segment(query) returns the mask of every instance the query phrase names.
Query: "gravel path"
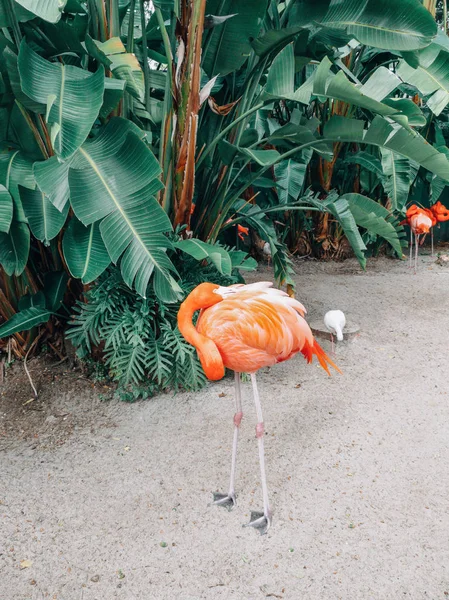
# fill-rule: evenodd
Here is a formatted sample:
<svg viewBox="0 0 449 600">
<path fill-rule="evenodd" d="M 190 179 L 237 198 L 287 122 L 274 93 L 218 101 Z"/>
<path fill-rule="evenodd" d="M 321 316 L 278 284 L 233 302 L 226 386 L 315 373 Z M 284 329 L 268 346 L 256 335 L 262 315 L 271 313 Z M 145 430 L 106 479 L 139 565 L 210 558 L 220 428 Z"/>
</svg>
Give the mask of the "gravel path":
<svg viewBox="0 0 449 600">
<path fill-rule="evenodd" d="M 46 419 L 32 422 L 30 436 L 5 425 L 0 450 L 0 600 L 228 600 L 278 598 L 295 600 L 442 599 L 449 597 L 449 385 L 448 381 L 449 333 L 449 270 L 423 257 L 416 277 L 409 272 L 406 263 L 381 259 L 369 262 L 367 273 L 361 273 L 351 260 L 341 264 L 307 263 L 298 265 L 298 298 L 308 307 L 310 319 L 320 318 L 330 307 L 345 310 L 348 321 L 361 327 L 355 340 L 338 345 L 336 359 L 344 374 L 329 378 L 317 365 L 309 366 L 300 357 L 260 373 L 259 384 L 266 428 L 266 454 L 269 490 L 274 510 L 273 526 L 266 537 L 242 526 L 262 504 L 250 385 L 244 384 L 244 414 L 237 472 L 238 506 L 231 512 L 211 505 L 211 492 L 227 488 L 232 432 L 233 378 L 212 384 L 198 394 L 165 395 L 133 405 L 100 402 L 96 389 L 62 381 L 42 391 Z M 7 423 L 12 389 L 8 380 L 0 387 L 2 419 Z M 273 279 L 265 267 L 251 279 Z M 28 410 L 21 419 L 37 419 Z"/>
</svg>

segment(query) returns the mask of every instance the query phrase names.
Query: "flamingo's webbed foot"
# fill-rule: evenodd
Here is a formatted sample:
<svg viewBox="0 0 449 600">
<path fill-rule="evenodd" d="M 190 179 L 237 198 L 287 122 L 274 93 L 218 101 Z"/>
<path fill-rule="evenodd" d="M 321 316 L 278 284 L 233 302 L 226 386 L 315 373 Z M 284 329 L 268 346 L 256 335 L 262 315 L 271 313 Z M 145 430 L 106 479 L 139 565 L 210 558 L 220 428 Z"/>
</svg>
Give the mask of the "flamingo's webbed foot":
<svg viewBox="0 0 449 600">
<path fill-rule="evenodd" d="M 213 499 L 214 497 L 213 503 L 219 506 L 223 506 L 225 508 L 230 511 L 235 507 L 237 503 L 236 501 L 236 497 L 234 492 L 230 492 L 229 494 L 215 493 L 213 495 Z"/>
<path fill-rule="evenodd" d="M 250 522 L 242 526 L 245 527 L 252 527 L 258 530 L 261 535 L 263 535 L 267 533 L 271 525 L 272 519 L 272 515 L 269 510 L 267 513 L 251 511 L 251 515 Z"/>
</svg>

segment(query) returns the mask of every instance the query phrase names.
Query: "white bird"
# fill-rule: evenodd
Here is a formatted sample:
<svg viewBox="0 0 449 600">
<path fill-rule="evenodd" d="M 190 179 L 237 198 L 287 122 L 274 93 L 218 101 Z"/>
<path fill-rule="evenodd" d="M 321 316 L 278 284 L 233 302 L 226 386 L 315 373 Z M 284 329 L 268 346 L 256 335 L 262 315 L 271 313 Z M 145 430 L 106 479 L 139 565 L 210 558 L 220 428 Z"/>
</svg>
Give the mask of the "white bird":
<svg viewBox="0 0 449 600">
<path fill-rule="evenodd" d="M 263 254 L 269 259 L 270 259 L 272 254 L 270 244 L 267 242 L 266 242 L 263 247 Z"/>
<path fill-rule="evenodd" d="M 343 330 L 346 324 L 346 319 L 344 313 L 340 310 L 331 310 L 326 313 L 324 317 L 324 324 L 331 334 L 332 352 L 334 351 L 334 347 L 333 334 L 337 336 L 337 341 L 343 341 L 344 337 L 343 334 Z"/>
</svg>

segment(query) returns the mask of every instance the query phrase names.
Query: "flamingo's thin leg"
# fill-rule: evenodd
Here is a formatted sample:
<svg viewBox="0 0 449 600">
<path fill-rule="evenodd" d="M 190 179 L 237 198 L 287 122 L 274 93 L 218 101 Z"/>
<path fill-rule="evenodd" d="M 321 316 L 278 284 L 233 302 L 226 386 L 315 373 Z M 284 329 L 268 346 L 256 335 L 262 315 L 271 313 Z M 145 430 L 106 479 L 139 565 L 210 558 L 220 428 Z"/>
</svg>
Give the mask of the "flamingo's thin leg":
<svg viewBox="0 0 449 600">
<path fill-rule="evenodd" d="M 236 462 L 239 428 L 243 415 L 241 397 L 240 376 L 240 372 L 235 372 L 235 401 L 236 411 L 234 415 L 234 432 L 232 452 L 230 482 L 228 495 L 214 493 L 214 504 L 224 506 L 231 509 L 236 505 L 235 486 L 235 478 Z"/>
<path fill-rule="evenodd" d="M 265 534 L 268 530 L 271 524 L 272 515 L 269 504 L 268 493 L 266 478 L 264 452 L 264 442 L 263 438 L 264 434 L 264 427 L 262 410 L 258 392 L 255 374 L 251 374 L 254 400 L 258 422 L 256 426 L 256 437 L 258 441 L 259 456 L 263 497 L 263 502 L 264 508 L 263 513 L 251 512 L 251 521 L 245 526 L 252 526 L 258 529 L 261 534 Z"/>
<path fill-rule="evenodd" d="M 418 259 L 418 254 L 419 238 L 419 234 L 415 234 L 415 266 L 414 271 L 415 275 L 417 273 Z"/>
<path fill-rule="evenodd" d="M 434 243 L 433 230 L 433 226 L 430 231 L 431 233 L 431 255 L 433 258 L 434 254 Z"/>
<path fill-rule="evenodd" d="M 335 348 L 334 342 L 333 335 L 331 332 L 330 336 L 331 334 L 331 350 L 332 354 L 336 354 L 335 353 L 334 347 Z"/>
<path fill-rule="evenodd" d="M 411 227 L 410 229 L 410 246 L 409 265 L 410 270 L 412 267 L 412 257 L 413 239 L 413 231 Z"/>
</svg>

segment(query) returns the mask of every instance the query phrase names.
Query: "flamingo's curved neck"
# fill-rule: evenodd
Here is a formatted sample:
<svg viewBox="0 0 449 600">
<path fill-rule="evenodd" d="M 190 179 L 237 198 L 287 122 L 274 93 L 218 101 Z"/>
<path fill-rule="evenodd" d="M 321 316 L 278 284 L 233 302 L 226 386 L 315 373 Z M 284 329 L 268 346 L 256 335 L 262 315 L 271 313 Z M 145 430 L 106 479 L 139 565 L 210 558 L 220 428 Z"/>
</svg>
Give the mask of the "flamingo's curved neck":
<svg viewBox="0 0 449 600">
<path fill-rule="evenodd" d="M 201 363 L 204 371 L 208 379 L 213 380 L 219 380 L 224 376 L 225 370 L 223 360 L 217 347 L 213 340 L 199 333 L 194 326 L 192 320 L 195 311 L 203 307 L 195 305 L 193 298 L 188 297 L 181 305 L 178 315 L 178 327 L 185 340 L 196 348 Z"/>
</svg>

